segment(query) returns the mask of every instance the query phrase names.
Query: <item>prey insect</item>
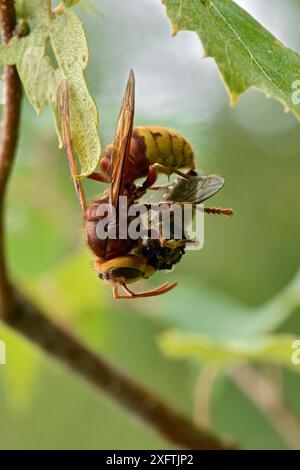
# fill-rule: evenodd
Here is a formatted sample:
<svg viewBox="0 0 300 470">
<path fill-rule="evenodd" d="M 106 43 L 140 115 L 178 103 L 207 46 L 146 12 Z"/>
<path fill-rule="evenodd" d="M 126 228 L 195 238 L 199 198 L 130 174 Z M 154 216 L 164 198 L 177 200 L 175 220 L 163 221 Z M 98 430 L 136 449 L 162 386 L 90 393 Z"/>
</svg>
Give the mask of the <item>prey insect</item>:
<svg viewBox="0 0 300 470">
<path fill-rule="evenodd" d="M 187 179 L 178 178 L 170 184 L 166 185 L 166 190 L 162 196 L 161 200 L 169 204 L 171 209 L 175 205 L 191 204 L 194 214 L 196 210 L 203 210 L 206 214 L 225 215 L 229 216 L 233 215 L 233 210 L 221 208 L 198 206 L 218 192 L 224 186 L 224 179 L 217 175 L 211 175 L 207 176 L 202 173 L 198 174 L 195 170 L 191 170 L 186 173 Z M 170 226 L 172 230 L 168 239 L 162 237 L 163 230 L 160 215 L 150 221 L 159 233 L 158 238 L 144 238 L 139 248 L 141 254 L 147 258 L 149 263 L 157 270 L 171 270 L 175 264 L 177 264 L 185 253 L 185 249 L 188 243 L 193 243 L 185 233 L 187 228 L 188 222 L 180 221 L 180 228 L 183 228 L 182 238 L 177 239 L 174 235 L 176 231 L 176 221 L 172 218 Z"/>
<path fill-rule="evenodd" d="M 57 104 L 62 137 L 76 191 L 83 213 L 87 245 L 95 255 L 94 266 L 99 278 L 110 283 L 113 287 L 114 298 L 134 298 L 156 296 L 168 292 L 176 286 L 176 282 L 163 284 L 155 289 L 139 292 L 132 291 L 129 285 L 141 279 L 147 279 L 159 269 L 168 269 L 178 262 L 184 252 L 184 248 L 187 240 L 163 240 L 161 236 L 154 243 L 146 237 L 135 239 L 131 238 L 127 232 L 124 236 L 100 238 L 96 228 L 108 216 L 108 208 L 114 208 L 116 216 L 108 226 L 108 230 L 114 230 L 119 233 L 121 223 L 119 211 L 120 197 L 126 198 L 128 208 L 135 205 L 148 189 L 164 189 L 164 199 L 168 201 L 190 202 L 195 205 L 214 194 L 222 187 L 224 180 L 216 176 L 204 177 L 194 172 L 194 155 L 190 146 L 184 138 L 174 131 L 167 129 L 150 126 L 133 128 L 134 117 L 135 85 L 134 75 L 131 70 L 122 103 L 113 143 L 106 148 L 100 162 L 101 173 L 91 173 L 90 178 L 99 181 L 108 183 L 109 187 L 102 195 L 90 204 L 87 203 L 82 182 L 77 178 L 78 172 L 71 139 L 68 90 L 67 81 L 63 80 L 58 88 Z M 169 175 L 176 173 L 178 178 L 173 184 L 154 186 L 157 176 L 157 171 Z M 231 210 L 204 208 L 208 212 L 227 214 Z M 136 185 L 136 179 L 144 177 L 142 185 Z M 183 173 L 181 168 L 189 168 L 189 172 Z M 118 291 L 121 286 L 123 294 Z"/>
</svg>

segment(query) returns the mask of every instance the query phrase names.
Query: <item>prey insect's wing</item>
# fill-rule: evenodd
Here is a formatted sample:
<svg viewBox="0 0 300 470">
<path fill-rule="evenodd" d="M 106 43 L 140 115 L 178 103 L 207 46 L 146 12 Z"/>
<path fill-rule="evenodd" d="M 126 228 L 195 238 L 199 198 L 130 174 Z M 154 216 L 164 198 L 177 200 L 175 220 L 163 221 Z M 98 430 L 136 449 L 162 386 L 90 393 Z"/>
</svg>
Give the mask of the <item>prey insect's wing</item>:
<svg viewBox="0 0 300 470">
<path fill-rule="evenodd" d="M 193 176 L 186 180 L 180 178 L 176 179 L 172 185 L 168 188 L 163 197 L 163 199 L 167 201 L 187 203 L 195 204 L 199 204 L 212 196 L 216 193 L 223 187 L 224 183 L 224 179 L 217 175 L 212 175 L 206 176 L 202 175 L 200 176 Z"/>
<path fill-rule="evenodd" d="M 63 141 L 64 147 L 66 152 L 71 173 L 73 181 L 80 204 L 84 213 L 86 209 L 86 200 L 84 190 L 81 181 L 77 179 L 78 172 L 75 157 L 73 151 L 70 128 L 69 100 L 68 85 L 66 80 L 62 80 L 59 85 L 57 93 L 57 107 L 59 119 L 59 123 Z"/>
<path fill-rule="evenodd" d="M 131 138 L 132 134 L 134 117 L 135 85 L 135 80 L 133 71 L 131 70 L 122 103 L 114 139 L 112 155 L 112 173 L 110 191 L 110 203 L 117 209 L 119 196 L 123 191 L 125 182 L 124 180 L 124 176 L 129 155 Z"/>
<path fill-rule="evenodd" d="M 171 205 L 174 204 L 179 205 L 183 208 L 185 203 L 193 204 L 195 206 L 212 196 L 220 190 L 224 184 L 224 179 L 217 175 L 212 175 L 206 176 L 202 174 L 200 175 L 190 176 L 189 179 L 177 178 L 160 196 L 160 202 L 167 202 Z M 148 218 L 144 217 L 142 221 L 145 226 L 151 220 L 151 227 L 161 233 L 162 227 L 162 221 L 160 211 L 150 210 L 148 213 Z"/>
<path fill-rule="evenodd" d="M 187 180 L 176 180 L 168 189 L 164 196 L 164 200 L 173 203 L 180 203 L 184 205 L 186 203 L 192 204 L 196 209 L 199 204 L 212 196 L 221 189 L 224 184 L 224 179 L 217 175 L 204 176 L 204 175 L 191 177 Z M 205 207 L 204 212 L 212 214 L 222 215 L 233 216 L 233 210 L 224 208 L 211 208 Z"/>
</svg>

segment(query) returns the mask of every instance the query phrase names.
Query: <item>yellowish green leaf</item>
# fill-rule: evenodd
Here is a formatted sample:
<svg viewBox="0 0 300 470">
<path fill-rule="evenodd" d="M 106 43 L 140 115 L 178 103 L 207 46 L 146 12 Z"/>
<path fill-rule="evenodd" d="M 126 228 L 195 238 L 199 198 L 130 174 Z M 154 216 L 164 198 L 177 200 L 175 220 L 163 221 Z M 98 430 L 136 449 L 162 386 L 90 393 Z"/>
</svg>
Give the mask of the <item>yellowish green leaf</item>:
<svg viewBox="0 0 300 470">
<path fill-rule="evenodd" d="M 3 378 L 8 401 L 12 407 L 19 409 L 26 409 L 31 401 L 35 380 L 39 369 L 40 360 L 40 356 L 37 350 L 25 339 L 3 325 L 0 325 L 0 337 L 1 341 L 4 341 L 6 349 L 6 364 L 0 366 L 0 373 Z"/>
<path fill-rule="evenodd" d="M 271 361 L 294 369 L 300 373 L 300 365 L 294 364 L 292 360 L 295 350 L 293 347 L 293 342 L 298 339 L 295 336 L 287 334 L 267 335 L 246 340 L 216 341 L 204 335 L 175 330 L 171 330 L 161 335 L 159 342 L 161 349 L 168 357 L 174 358 L 195 359 L 203 364 L 216 365 L 222 367 L 229 367 L 244 361 L 260 362 Z"/>
<path fill-rule="evenodd" d="M 45 6 L 45 1 L 43 0 L 15 0 L 15 5 L 17 17 L 23 19 L 32 19 L 39 15 L 43 10 Z"/>
<path fill-rule="evenodd" d="M 85 176 L 93 172 L 98 162 L 100 155 L 100 144 L 98 134 L 98 116 L 96 106 L 88 91 L 86 83 L 84 79 L 83 72 L 88 63 L 89 53 L 86 39 L 82 24 L 77 16 L 73 12 L 68 10 L 65 14 L 67 22 L 63 22 L 59 16 L 52 24 L 50 36 L 53 49 L 60 70 L 62 70 L 68 81 L 69 87 L 70 109 L 71 135 L 74 146 L 80 158 L 81 170 L 81 176 Z"/>
<path fill-rule="evenodd" d="M 100 142 L 98 132 L 98 116 L 96 106 L 88 91 L 83 72 L 88 63 L 89 53 L 86 39 L 82 24 L 76 14 L 70 10 L 66 10 L 64 14 L 60 16 L 50 15 L 46 0 L 40 1 L 36 0 L 30 14 L 36 11 L 36 17 L 37 25 L 31 34 L 22 38 L 13 38 L 8 45 L 0 45 L 0 65 L 9 64 L 16 64 L 27 95 L 30 102 L 39 115 L 47 103 L 54 112 L 56 129 L 58 129 L 56 106 L 56 100 L 58 85 L 62 79 L 67 79 L 70 98 L 70 120 L 72 141 L 77 152 L 81 168 L 79 177 L 84 177 L 94 171 L 100 156 Z M 56 63 L 53 65 L 53 59 L 49 53 L 49 48 L 52 49 Z M 23 10 L 26 10 L 28 3 L 23 1 Z"/>
<path fill-rule="evenodd" d="M 63 0 L 64 5 L 67 7 L 71 7 L 80 1 L 78 0 Z"/>
</svg>

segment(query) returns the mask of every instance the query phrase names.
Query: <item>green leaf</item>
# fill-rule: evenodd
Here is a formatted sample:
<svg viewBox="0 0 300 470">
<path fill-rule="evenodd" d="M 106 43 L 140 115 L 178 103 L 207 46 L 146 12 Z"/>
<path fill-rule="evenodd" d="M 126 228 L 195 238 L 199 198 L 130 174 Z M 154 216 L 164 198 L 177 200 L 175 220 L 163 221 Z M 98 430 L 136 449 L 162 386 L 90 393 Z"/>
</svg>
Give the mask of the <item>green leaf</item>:
<svg viewBox="0 0 300 470">
<path fill-rule="evenodd" d="M 64 5 L 67 7 L 71 7 L 80 1 L 78 0 L 63 0 Z"/>
<path fill-rule="evenodd" d="M 91 257 L 86 248 L 75 252 L 63 258 L 44 273 L 43 273 L 33 279 L 22 280 L 22 290 L 49 314 L 66 327 L 71 328 L 79 329 L 86 339 L 93 344 L 99 346 L 105 344 L 111 333 L 107 321 L 107 312 L 112 309 L 109 308 L 112 295 L 110 290 L 105 284 L 100 282 L 93 269 L 91 269 Z"/>
<path fill-rule="evenodd" d="M 17 18 L 26 19 L 32 19 L 39 15 L 43 10 L 45 4 L 44 0 L 15 0 L 15 6 L 16 10 Z"/>
<path fill-rule="evenodd" d="M 300 366 L 292 364 L 292 355 L 294 351 L 292 344 L 297 338 L 296 336 L 287 334 L 269 335 L 241 341 L 235 340 L 225 342 L 215 341 L 203 335 L 199 334 L 182 332 L 178 330 L 170 330 L 160 336 L 159 343 L 162 350 L 168 357 L 194 359 L 202 363 L 226 367 L 236 365 L 240 362 L 245 361 L 262 362 L 271 361 L 292 368 L 300 373 Z"/>
<path fill-rule="evenodd" d="M 234 105 L 241 94 L 249 88 L 254 87 L 263 92 L 267 97 L 271 97 L 281 102 L 286 110 L 290 110 L 300 121 L 299 92 L 297 84 L 299 79 L 300 63 L 299 55 L 287 48 L 252 17 L 240 7 L 231 0 L 163 0 L 169 17 L 172 23 L 174 35 L 178 30 L 186 30 L 195 31 L 201 40 L 207 55 L 214 58 L 218 66 L 230 96 L 231 102 Z"/>
<path fill-rule="evenodd" d="M 225 295 L 218 294 L 212 289 L 197 282 L 197 290 L 191 285 L 177 288 L 176 302 L 174 303 L 170 296 L 161 297 L 155 311 L 159 318 L 165 318 L 172 327 L 160 336 L 159 343 L 162 350 L 168 357 L 179 358 L 195 359 L 204 364 L 225 368 L 246 360 L 256 362 L 273 361 L 291 368 L 300 372 L 300 366 L 293 365 L 292 360 L 293 353 L 297 354 L 291 344 L 297 337 L 287 334 L 272 334 L 300 305 L 300 272 L 298 272 L 288 285 L 272 299 L 259 307 L 249 308 L 235 302 Z M 186 309 L 186 299 L 189 299 L 189 309 Z"/>
<path fill-rule="evenodd" d="M 70 108 L 71 135 L 73 143 L 80 158 L 81 170 L 81 176 L 85 176 L 93 172 L 98 162 L 100 155 L 100 145 L 97 128 L 98 124 L 98 116 L 95 104 L 88 91 L 86 83 L 84 79 L 83 72 L 88 63 L 89 53 L 86 39 L 82 24 L 77 16 L 71 11 L 65 11 L 66 22 L 64 22 L 58 17 L 52 24 L 50 36 L 52 45 L 56 59 L 60 68 L 63 72 L 68 81 L 69 86 Z"/>
<path fill-rule="evenodd" d="M 0 339 L 5 342 L 6 352 L 6 365 L 1 365 L 1 375 L 4 380 L 5 388 L 8 400 L 12 407 L 21 410 L 26 409 L 30 403 L 32 396 L 33 387 L 39 370 L 40 362 L 40 356 L 37 350 L 26 340 L 2 324 L 0 326 Z"/>
<path fill-rule="evenodd" d="M 47 38 L 48 34 L 43 27 L 37 27 L 29 36 L 19 39 L 13 38 L 7 46 L 1 46 L 0 53 L 1 64 L 12 64 L 16 63 L 21 80 L 30 102 L 39 115 L 48 102 L 54 108 L 56 105 L 56 93 L 58 85 L 63 76 L 61 69 L 56 69 L 52 66 L 50 58 L 46 53 Z"/>
<path fill-rule="evenodd" d="M 189 282 L 189 285 L 180 284 L 176 289 L 176 302 L 168 295 L 162 296 L 157 303 L 155 310 L 155 315 L 168 321 L 172 327 L 196 332 L 202 335 L 207 336 L 215 340 L 230 341 L 236 338 L 245 339 L 261 336 L 272 332 L 276 329 L 291 315 L 295 308 L 300 307 L 300 270 L 287 286 L 269 301 L 257 307 L 249 307 L 244 305 L 224 294 L 217 292 L 210 286 L 200 282 Z M 185 307 L 188 298 L 189 308 Z"/>
<path fill-rule="evenodd" d="M 82 315 L 88 310 L 101 311 L 108 307 L 108 301 L 111 293 L 103 283 L 99 282 L 99 278 L 91 267 L 91 257 L 86 249 L 81 249 L 64 258 L 57 264 L 47 271 L 47 275 L 41 275 L 35 279 L 35 285 L 38 289 L 48 305 L 48 309 L 53 312 L 61 310 L 58 314 L 62 317 L 68 318 Z M 55 295 L 44 295 L 51 286 Z M 60 305 L 57 305 L 57 297 L 61 300 Z M 65 307 L 66 315 L 62 311 L 61 307 Z M 49 286 L 49 278 L 51 278 L 51 282 Z"/>
<path fill-rule="evenodd" d="M 83 177 L 93 172 L 98 162 L 101 153 L 98 131 L 98 116 L 95 104 L 88 91 L 83 72 L 88 63 L 89 55 L 87 42 L 81 21 L 72 11 L 68 10 L 61 16 L 50 15 L 45 2 L 36 1 L 34 4 L 36 8 L 36 17 L 37 25 L 31 34 L 22 38 L 14 38 L 6 45 L 0 45 L 0 64 L 16 64 L 25 90 L 30 102 L 39 115 L 47 103 L 49 104 L 54 114 L 56 129 L 58 129 L 56 106 L 56 100 L 58 85 L 62 79 L 67 79 L 69 88 L 71 137 L 80 162 L 81 172 L 79 176 Z M 23 9 L 29 14 L 27 9 L 27 2 L 24 2 Z M 51 47 L 56 63 L 53 65 L 53 57 L 51 57 Z M 33 6 L 30 14 L 33 14 Z"/>
</svg>

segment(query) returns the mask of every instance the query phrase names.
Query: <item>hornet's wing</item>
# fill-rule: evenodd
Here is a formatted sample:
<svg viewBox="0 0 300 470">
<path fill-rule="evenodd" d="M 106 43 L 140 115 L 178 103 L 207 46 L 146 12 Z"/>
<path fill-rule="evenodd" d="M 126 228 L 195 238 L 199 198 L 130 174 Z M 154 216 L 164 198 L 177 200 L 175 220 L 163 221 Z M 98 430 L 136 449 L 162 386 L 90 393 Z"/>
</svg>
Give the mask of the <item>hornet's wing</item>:
<svg viewBox="0 0 300 470">
<path fill-rule="evenodd" d="M 84 213 L 86 209 L 86 200 L 84 190 L 81 181 L 77 177 L 78 174 L 76 162 L 73 151 L 70 129 L 69 101 L 68 85 L 66 80 L 62 80 L 59 85 L 57 95 L 57 107 L 59 119 L 60 128 L 62 136 L 64 147 L 66 152 L 71 173 L 74 184 L 79 201 Z"/>
<path fill-rule="evenodd" d="M 112 155 L 112 174 L 110 190 L 110 202 L 117 210 L 118 206 L 118 198 L 122 193 L 125 185 L 124 176 L 129 155 L 131 138 L 132 134 L 134 117 L 135 85 L 135 80 L 133 71 L 131 70 L 122 103 L 114 139 Z"/>
</svg>

